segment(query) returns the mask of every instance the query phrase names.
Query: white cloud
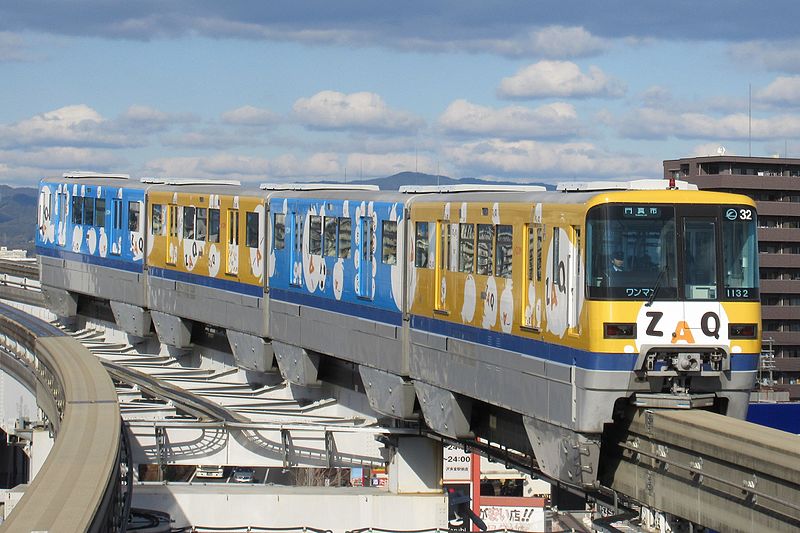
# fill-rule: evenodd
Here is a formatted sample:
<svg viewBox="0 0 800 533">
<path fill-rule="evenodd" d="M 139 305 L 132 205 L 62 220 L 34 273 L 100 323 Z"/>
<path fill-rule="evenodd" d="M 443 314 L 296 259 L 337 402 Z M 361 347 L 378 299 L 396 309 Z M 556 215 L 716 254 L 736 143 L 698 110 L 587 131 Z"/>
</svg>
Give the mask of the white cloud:
<svg viewBox="0 0 800 533">
<path fill-rule="evenodd" d="M 226 179 L 238 179 L 244 182 L 256 183 L 263 180 L 267 173 L 269 163 L 266 159 L 227 153 L 219 153 L 207 156 L 160 158 L 154 159 L 146 163 L 144 169 L 145 174 L 179 178 Z"/>
<path fill-rule="evenodd" d="M 746 63 L 767 70 L 800 73 L 800 40 L 793 40 L 771 41 L 757 40 L 732 45 L 729 49 L 729 54 L 736 63 Z"/>
<path fill-rule="evenodd" d="M 406 171 L 413 171 L 418 168 L 420 172 L 436 173 L 436 164 L 430 157 L 404 153 L 387 153 L 383 154 L 367 153 L 351 153 L 345 158 L 349 176 L 355 179 L 362 177 L 367 178 L 383 177 Z M 441 167 L 440 172 L 444 173 L 445 169 Z"/>
<path fill-rule="evenodd" d="M 660 172 L 662 162 L 625 154 L 614 154 L 608 153 L 590 143 L 546 143 L 534 141 L 506 141 L 495 139 L 484 141 L 477 141 L 448 147 L 445 152 L 449 160 L 458 167 L 462 175 L 475 175 L 485 173 L 495 176 L 500 175 L 524 177 L 536 179 L 568 180 L 594 178 L 603 178 L 656 177 Z"/>
<path fill-rule="evenodd" d="M 701 113 L 677 113 L 661 109 L 641 108 L 629 114 L 620 122 L 620 133 L 626 137 L 640 139 L 664 139 L 668 138 L 738 140 L 745 139 L 752 134 L 753 139 L 782 139 L 800 136 L 800 115 L 779 115 L 766 118 L 750 118 L 744 113 L 729 114 L 717 117 Z M 752 124 L 752 133 L 749 131 Z"/>
<path fill-rule="evenodd" d="M 292 107 L 299 121 L 310 128 L 328 130 L 360 130 L 380 132 L 405 132 L 412 133 L 423 125 L 423 120 L 408 112 L 391 110 L 378 94 L 367 92 L 345 94 L 334 91 L 322 91 L 309 98 L 299 98 Z"/>
<path fill-rule="evenodd" d="M 226 112 L 222 114 L 222 122 L 227 124 L 249 126 L 270 126 L 275 124 L 279 118 L 277 114 L 267 109 L 247 105 Z"/>
<path fill-rule="evenodd" d="M 754 99 L 771 104 L 780 105 L 796 106 L 800 104 L 800 76 L 792 76 L 790 77 L 778 77 L 764 89 L 757 90 L 754 95 Z"/>
<path fill-rule="evenodd" d="M 512 77 L 503 78 L 497 92 L 500 97 L 519 99 L 557 97 L 585 98 L 590 97 L 614 98 L 622 96 L 626 90 L 623 83 L 607 76 L 602 70 L 592 65 L 584 75 L 577 64 L 566 61 L 541 61 L 521 69 Z"/>
<path fill-rule="evenodd" d="M 42 177 L 58 175 L 70 170 L 80 170 L 125 172 L 128 165 L 127 161 L 122 157 L 109 150 L 66 147 L 48 147 L 37 149 L 0 151 L 0 181 L 7 183 L 32 186 Z"/>
<path fill-rule="evenodd" d="M 521 106 L 511 106 L 498 109 L 482 106 L 460 99 L 451 103 L 438 120 L 439 125 L 448 133 L 510 138 L 535 137 L 556 137 L 575 134 L 578 129 L 577 113 L 572 105 L 560 102 L 552 103 L 533 109 Z"/>
<path fill-rule="evenodd" d="M 269 166 L 269 177 L 305 181 L 312 178 L 324 178 L 343 177 L 343 172 L 339 160 L 339 156 L 334 153 L 316 153 L 306 158 L 299 158 L 292 154 L 284 154 L 270 161 Z"/>
<path fill-rule="evenodd" d="M 0 31 L 0 63 L 6 62 L 30 61 L 31 57 L 21 36 L 12 32 Z"/>
<path fill-rule="evenodd" d="M 0 146 L 12 147 L 39 146 L 107 147 L 118 147 L 140 145 L 141 141 L 127 134 L 114 131 L 112 125 L 96 111 L 88 106 L 82 104 L 67 106 L 40 114 L 14 124 L 0 126 Z"/>
</svg>

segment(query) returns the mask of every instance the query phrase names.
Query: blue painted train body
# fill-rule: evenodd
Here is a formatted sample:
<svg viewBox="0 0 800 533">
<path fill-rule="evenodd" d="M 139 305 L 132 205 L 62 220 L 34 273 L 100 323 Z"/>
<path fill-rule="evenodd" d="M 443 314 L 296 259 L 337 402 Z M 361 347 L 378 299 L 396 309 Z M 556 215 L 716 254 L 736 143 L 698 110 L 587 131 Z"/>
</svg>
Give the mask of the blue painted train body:
<svg viewBox="0 0 800 533">
<path fill-rule="evenodd" d="M 270 200 L 270 268 L 269 283 L 271 300 L 278 300 L 400 326 L 403 300 L 400 269 L 397 246 L 402 244 L 404 204 L 396 201 L 368 201 L 353 199 L 314 197 L 290 197 L 286 195 L 273 195 Z M 389 241 L 394 245 L 386 250 L 380 245 Z"/>
<path fill-rule="evenodd" d="M 77 180 L 66 177 L 59 179 L 45 179 L 40 182 L 39 193 L 38 228 L 36 235 L 36 249 L 38 255 L 135 272 L 142 272 L 144 263 L 144 238 L 143 225 L 145 190 L 139 185 L 130 186 L 123 180 Z"/>
</svg>

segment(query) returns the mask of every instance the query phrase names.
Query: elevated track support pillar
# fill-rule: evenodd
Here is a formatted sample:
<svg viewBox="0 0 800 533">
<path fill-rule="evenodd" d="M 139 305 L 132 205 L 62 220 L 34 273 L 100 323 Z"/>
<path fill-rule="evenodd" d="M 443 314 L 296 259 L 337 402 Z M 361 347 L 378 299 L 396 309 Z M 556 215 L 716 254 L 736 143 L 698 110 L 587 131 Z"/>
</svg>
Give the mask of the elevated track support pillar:
<svg viewBox="0 0 800 533">
<path fill-rule="evenodd" d="M 419 436 L 398 436 L 394 443 L 394 450 L 388 467 L 389 491 L 396 494 L 409 494 L 440 493 L 442 489 L 441 482 L 443 471 L 443 447 L 440 441 Z"/>
</svg>

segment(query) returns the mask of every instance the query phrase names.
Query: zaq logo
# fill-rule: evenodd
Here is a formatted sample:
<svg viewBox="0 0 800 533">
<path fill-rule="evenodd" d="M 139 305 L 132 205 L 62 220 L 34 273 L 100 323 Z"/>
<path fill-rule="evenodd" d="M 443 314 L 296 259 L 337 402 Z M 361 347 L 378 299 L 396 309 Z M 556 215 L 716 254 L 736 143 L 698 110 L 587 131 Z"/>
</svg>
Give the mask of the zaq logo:
<svg viewBox="0 0 800 533">
<path fill-rule="evenodd" d="M 651 307 L 642 306 L 637 317 L 637 329 L 640 333 L 637 339 L 637 343 L 652 344 L 728 344 L 728 318 L 722 306 L 714 303 L 692 302 L 659 302 Z"/>
</svg>

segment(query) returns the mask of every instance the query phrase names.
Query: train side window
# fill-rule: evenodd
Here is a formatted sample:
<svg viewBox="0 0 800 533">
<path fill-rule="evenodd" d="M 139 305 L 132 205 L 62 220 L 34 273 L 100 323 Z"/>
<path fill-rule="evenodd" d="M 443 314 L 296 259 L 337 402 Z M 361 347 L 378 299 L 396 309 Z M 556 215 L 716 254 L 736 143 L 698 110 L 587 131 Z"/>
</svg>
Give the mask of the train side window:
<svg viewBox="0 0 800 533">
<path fill-rule="evenodd" d="M 397 264 L 397 221 L 382 221 L 382 262 L 386 264 L 393 265 Z"/>
<path fill-rule="evenodd" d="M 220 232 L 220 209 L 208 209 L 208 242 L 213 243 L 220 243 L 220 238 L 219 236 Z"/>
<path fill-rule="evenodd" d="M 527 265 L 527 281 L 533 281 L 536 270 L 536 233 L 534 227 L 530 225 L 526 225 L 527 235 L 527 253 L 526 257 Z"/>
<path fill-rule="evenodd" d="M 250 248 L 258 248 L 259 232 L 259 222 L 260 218 L 258 213 L 254 212 L 246 212 L 246 246 Z"/>
<path fill-rule="evenodd" d="M 322 216 L 312 215 L 309 219 L 309 254 L 314 255 L 322 255 Z"/>
<path fill-rule="evenodd" d="M 512 278 L 513 254 L 513 229 L 511 225 L 496 225 L 496 249 L 495 274 L 497 277 Z"/>
<path fill-rule="evenodd" d="M 83 202 L 83 225 L 94 225 L 94 198 L 90 197 L 84 197 Z"/>
<path fill-rule="evenodd" d="M 161 235 L 163 230 L 163 212 L 164 206 L 161 204 L 153 204 L 151 207 L 151 235 Z"/>
<path fill-rule="evenodd" d="M 323 255 L 329 257 L 336 257 L 336 250 L 337 242 L 336 244 L 337 230 L 337 217 L 324 217 L 323 228 Z"/>
<path fill-rule="evenodd" d="M 134 232 L 140 231 L 140 206 L 139 202 L 130 201 L 128 204 L 128 221 L 129 231 Z"/>
<path fill-rule="evenodd" d="M 415 267 L 424 268 L 428 268 L 431 266 L 430 257 L 430 227 L 428 222 L 416 222 L 415 227 Z"/>
<path fill-rule="evenodd" d="M 72 224 L 82 224 L 83 197 L 73 196 L 72 199 Z"/>
<path fill-rule="evenodd" d="M 195 207 L 183 206 L 183 229 L 182 234 L 185 239 L 195 239 Z"/>
<path fill-rule="evenodd" d="M 474 270 L 475 242 L 475 224 L 459 224 L 459 263 L 458 267 L 460 272 L 471 274 Z"/>
<path fill-rule="evenodd" d="M 273 217 L 273 248 L 276 250 L 282 250 L 285 246 L 285 213 L 275 213 Z"/>
<path fill-rule="evenodd" d="M 95 225 L 105 227 L 105 222 L 106 202 L 104 198 L 97 198 L 95 202 L 95 213 L 94 215 Z"/>
<path fill-rule="evenodd" d="M 351 253 L 351 219 L 342 217 L 338 219 L 339 227 L 339 235 L 338 246 L 339 250 L 338 255 L 341 258 L 349 258 Z"/>
<path fill-rule="evenodd" d="M 196 211 L 195 236 L 196 240 L 205 240 L 207 236 L 207 222 L 208 210 L 205 208 L 197 208 Z"/>
<path fill-rule="evenodd" d="M 494 237 L 494 226 L 490 224 L 478 224 L 477 249 L 477 261 L 476 274 L 481 275 L 492 275 L 492 268 Z"/>
</svg>

